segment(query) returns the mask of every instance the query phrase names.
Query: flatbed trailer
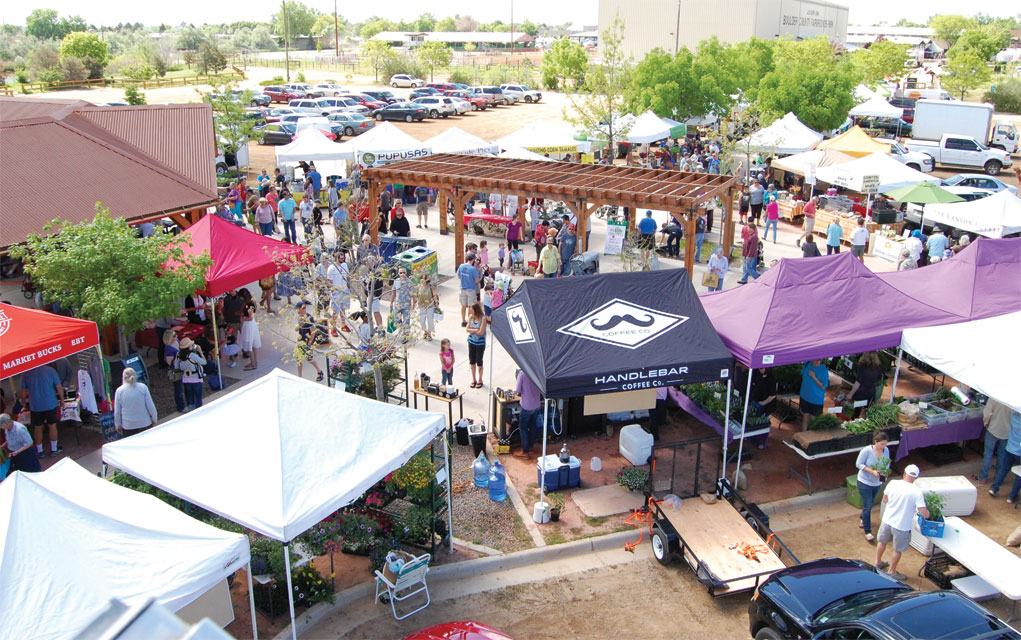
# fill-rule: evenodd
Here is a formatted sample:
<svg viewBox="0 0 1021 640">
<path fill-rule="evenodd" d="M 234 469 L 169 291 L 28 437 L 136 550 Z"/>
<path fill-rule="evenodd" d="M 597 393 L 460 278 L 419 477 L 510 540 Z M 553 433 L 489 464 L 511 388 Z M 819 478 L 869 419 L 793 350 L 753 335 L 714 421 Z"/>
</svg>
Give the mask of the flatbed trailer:
<svg viewBox="0 0 1021 640">
<path fill-rule="evenodd" d="M 680 509 L 663 509 L 655 499 L 649 502 L 654 517 L 651 529 L 651 541 L 654 555 L 661 564 L 668 566 L 675 556 L 681 556 L 694 572 L 697 580 L 706 587 L 711 596 L 716 597 L 752 591 L 768 576 L 788 566 L 785 560 L 797 565 L 798 559 L 769 528 L 765 517 L 757 506 L 746 502 L 724 478 L 717 482 L 717 502 L 708 505 L 697 496 L 684 500 Z M 744 554 L 741 549 L 757 549 L 758 553 Z"/>
</svg>

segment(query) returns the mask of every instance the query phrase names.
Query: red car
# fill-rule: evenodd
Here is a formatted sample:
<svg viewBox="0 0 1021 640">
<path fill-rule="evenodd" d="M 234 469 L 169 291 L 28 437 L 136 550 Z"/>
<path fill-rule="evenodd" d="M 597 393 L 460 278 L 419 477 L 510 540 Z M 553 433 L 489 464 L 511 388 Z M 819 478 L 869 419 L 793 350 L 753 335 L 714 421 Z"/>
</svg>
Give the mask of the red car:
<svg viewBox="0 0 1021 640">
<path fill-rule="evenodd" d="M 459 88 L 451 83 L 429 83 L 425 86 L 436 89 L 441 92 L 445 93 L 449 91 L 456 90 Z"/>
<path fill-rule="evenodd" d="M 511 637 L 487 625 L 472 621 L 455 621 L 435 625 L 425 628 L 406 636 L 403 640 L 513 640 Z"/>
<path fill-rule="evenodd" d="M 386 107 L 388 103 L 383 101 L 377 100 L 365 94 L 353 93 L 355 94 L 347 94 L 341 97 L 354 99 L 360 104 L 367 107 L 370 111 L 374 111 Z"/>
<path fill-rule="evenodd" d="M 471 103 L 471 111 L 484 111 L 491 105 L 491 101 L 487 98 L 479 95 L 473 95 L 466 91 L 462 90 L 450 90 L 443 93 L 446 96 L 459 98 Z"/>
<path fill-rule="evenodd" d="M 275 85 L 273 86 L 267 86 L 263 88 L 263 93 L 270 97 L 271 102 L 288 103 L 290 100 L 303 98 L 306 96 L 301 92 L 296 92 L 279 85 Z"/>
</svg>

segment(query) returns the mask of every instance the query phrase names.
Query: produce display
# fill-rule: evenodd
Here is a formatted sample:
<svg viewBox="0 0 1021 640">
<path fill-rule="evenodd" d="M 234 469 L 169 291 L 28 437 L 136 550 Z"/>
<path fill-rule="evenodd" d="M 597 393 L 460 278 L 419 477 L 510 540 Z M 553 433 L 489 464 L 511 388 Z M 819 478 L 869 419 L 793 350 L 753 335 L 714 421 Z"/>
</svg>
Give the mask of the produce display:
<svg viewBox="0 0 1021 640">
<path fill-rule="evenodd" d="M 722 426 L 725 422 L 723 418 L 726 410 L 726 386 L 718 383 L 681 385 L 681 390 L 691 401 L 709 414 Z M 730 414 L 730 420 L 740 423 L 742 419 L 743 409 L 743 399 L 737 391 L 732 391 Z M 750 410 L 748 416 L 746 425 L 751 427 L 770 423 L 769 415 L 754 412 Z"/>
</svg>

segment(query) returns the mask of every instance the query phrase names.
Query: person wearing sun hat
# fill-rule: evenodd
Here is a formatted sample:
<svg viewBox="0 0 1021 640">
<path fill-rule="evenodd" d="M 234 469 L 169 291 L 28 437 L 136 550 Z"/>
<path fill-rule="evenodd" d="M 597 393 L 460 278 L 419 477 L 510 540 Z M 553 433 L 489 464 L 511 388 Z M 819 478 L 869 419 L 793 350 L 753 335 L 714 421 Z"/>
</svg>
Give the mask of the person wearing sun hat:
<svg viewBox="0 0 1021 640">
<path fill-rule="evenodd" d="M 199 347 L 191 339 L 186 337 L 180 341 L 180 350 L 176 356 L 174 366 L 182 372 L 182 381 L 187 405 L 184 412 L 196 409 L 202 406 L 203 394 L 203 378 L 206 361 Z"/>
<path fill-rule="evenodd" d="M 889 483 L 884 493 L 883 502 L 886 506 L 877 538 L 879 543 L 877 547 L 876 567 L 885 570 L 893 577 L 900 580 L 907 579 L 904 574 L 896 572 L 902 554 L 907 548 L 910 542 L 912 522 L 917 511 L 924 518 L 929 519 L 929 512 L 925 505 L 923 493 L 914 483 L 921 473 L 917 465 L 911 464 L 904 469 L 902 480 L 894 480 Z M 894 551 L 889 562 L 882 560 L 889 542 L 893 542 Z"/>
</svg>

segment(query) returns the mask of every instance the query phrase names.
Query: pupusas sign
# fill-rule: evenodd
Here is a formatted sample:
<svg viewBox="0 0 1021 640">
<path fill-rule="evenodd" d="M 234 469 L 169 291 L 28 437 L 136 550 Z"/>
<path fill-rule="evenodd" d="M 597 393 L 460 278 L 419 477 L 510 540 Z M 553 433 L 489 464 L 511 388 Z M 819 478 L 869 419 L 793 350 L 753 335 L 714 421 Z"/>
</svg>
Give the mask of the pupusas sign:
<svg viewBox="0 0 1021 640">
<path fill-rule="evenodd" d="M 413 149 L 394 151 L 359 151 L 357 157 L 358 164 L 367 167 L 380 166 L 403 160 L 416 159 L 423 158 L 433 153 L 431 147 L 425 147 Z"/>
</svg>

